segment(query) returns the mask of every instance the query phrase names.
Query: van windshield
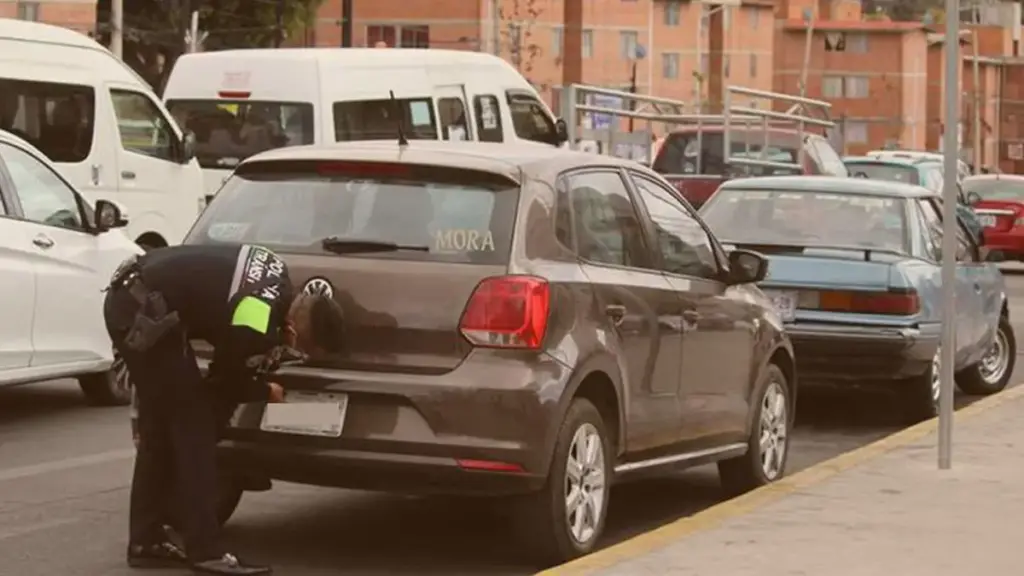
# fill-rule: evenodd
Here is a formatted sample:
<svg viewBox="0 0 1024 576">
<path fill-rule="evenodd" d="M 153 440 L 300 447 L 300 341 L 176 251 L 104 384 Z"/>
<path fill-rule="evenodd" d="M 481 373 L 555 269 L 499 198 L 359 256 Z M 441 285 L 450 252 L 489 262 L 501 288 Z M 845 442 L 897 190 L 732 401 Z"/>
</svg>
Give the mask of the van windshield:
<svg viewBox="0 0 1024 576">
<path fill-rule="evenodd" d="M 239 162 L 253 155 L 269 150 L 283 147 L 312 144 L 314 140 L 313 106 L 309 103 L 298 103 L 263 101 L 237 101 L 217 99 L 213 100 L 168 100 L 167 107 L 179 125 L 196 134 L 196 157 L 203 168 L 233 169 Z"/>
</svg>

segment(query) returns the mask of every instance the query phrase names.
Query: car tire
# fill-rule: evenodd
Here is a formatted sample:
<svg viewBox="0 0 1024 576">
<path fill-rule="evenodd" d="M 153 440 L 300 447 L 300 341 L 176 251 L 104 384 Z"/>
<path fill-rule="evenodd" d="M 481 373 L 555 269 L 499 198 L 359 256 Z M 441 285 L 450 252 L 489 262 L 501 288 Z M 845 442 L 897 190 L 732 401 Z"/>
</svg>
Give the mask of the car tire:
<svg viewBox="0 0 1024 576">
<path fill-rule="evenodd" d="M 520 531 L 532 545 L 537 560 L 545 566 L 561 563 L 590 553 L 600 540 L 605 524 L 608 506 L 613 453 L 606 426 L 600 413 L 590 401 L 576 397 L 570 406 L 558 435 L 547 480 L 541 491 L 526 496 L 522 506 L 517 506 Z M 569 497 L 572 493 L 583 499 L 571 510 L 567 510 Z M 573 469 L 580 470 L 574 474 L 568 473 Z"/>
<path fill-rule="evenodd" d="M 956 374 L 956 384 L 965 393 L 975 395 L 990 395 L 1000 392 L 1008 385 L 1015 366 L 1016 348 L 1015 336 L 1012 325 L 1007 316 L 1001 315 L 998 326 L 995 340 L 983 359 Z"/>
<path fill-rule="evenodd" d="M 941 372 L 941 348 L 937 347 L 930 365 L 926 372 L 916 377 L 906 380 L 899 391 L 902 407 L 907 424 L 915 424 L 936 417 L 939 411 Z"/>
<path fill-rule="evenodd" d="M 718 462 L 718 469 L 722 488 L 730 496 L 735 496 L 774 482 L 784 477 L 786 463 L 788 459 L 792 425 L 794 421 L 794 407 L 790 385 L 783 371 L 776 364 L 770 364 L 761 377 L 755 390 L 755 405 L 747 452 L 743 455 Z"/>
<path fill-rule="evenodd" d="M 104 372 L 85 375 L 79 377 L 78 382 L 88 404 L 95 406 L 124 406 L 131 403 L 132 391 L 127 368 L 121 356 L 115 353 L 112 367 Z"/>
</svg>

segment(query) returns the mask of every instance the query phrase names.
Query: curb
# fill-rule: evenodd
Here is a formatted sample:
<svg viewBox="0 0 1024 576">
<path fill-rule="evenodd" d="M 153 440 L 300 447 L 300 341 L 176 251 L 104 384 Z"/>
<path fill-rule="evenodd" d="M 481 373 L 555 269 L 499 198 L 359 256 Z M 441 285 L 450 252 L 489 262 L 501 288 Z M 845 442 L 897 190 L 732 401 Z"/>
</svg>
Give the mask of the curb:
<svg viewBox="0 0 1024 576">
<path fill-rule="evenodd" d="M 726 521 L 757 510 L 802 489 L 816 485 L 842 472 L 874 460 L 893 450 L 912 443 L 937 430 L 938 418 L 933 418 L 897 432 L 874 442 L 813 465 L 793 475 L 740 496 L 708 508 L 691 516 L 682 518 L 576 560 L 539 572 L 534 576 L 563 576 L 583 574 L 613 566 L 624 561 L 642 556 L 690 535 L 712 529 Z M 1024 383 L 980 400 L 955 412 L 955 422 L 967 419 L 1017 399 L 1024 398 Z"/>
</svg>

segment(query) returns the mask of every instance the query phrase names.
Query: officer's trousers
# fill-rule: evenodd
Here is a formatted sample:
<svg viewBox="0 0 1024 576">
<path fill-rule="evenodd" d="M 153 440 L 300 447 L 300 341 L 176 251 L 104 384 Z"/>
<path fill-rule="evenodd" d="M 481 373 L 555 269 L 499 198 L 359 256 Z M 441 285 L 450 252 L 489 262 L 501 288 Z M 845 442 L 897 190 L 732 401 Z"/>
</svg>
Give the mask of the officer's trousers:
<svg viewBox="0 0 1024 576">
<path fill-rule="evenodd" d="M 139 396 L 139 430 L 142 440 L 137 451 L 130 497 L 130 544 L 142 545 L 161 542 L 166 538 L 163 529 L 167 510 L 176 510 L 186 550 L 191 560 L 196 562 L 220 557 L 219 528 L 216 515 L 216 447 L 217 439 L 213 399 L 205 386 L 192 349 L 181 326 L 164 335 L 154 346 L 143 352 L 128 349 L 124 344 L 124 338 L 139 305 L 126 288 L 112 287 L 105 298 L 104 315 L 112 342 L 124 359 Z"/>
</svg>

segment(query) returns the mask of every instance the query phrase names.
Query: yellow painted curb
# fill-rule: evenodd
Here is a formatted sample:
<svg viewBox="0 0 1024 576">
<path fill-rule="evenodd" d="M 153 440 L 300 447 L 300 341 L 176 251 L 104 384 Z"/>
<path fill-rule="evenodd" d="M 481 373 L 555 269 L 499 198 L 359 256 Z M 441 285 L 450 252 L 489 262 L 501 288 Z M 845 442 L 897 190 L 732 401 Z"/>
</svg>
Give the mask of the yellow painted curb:
<svg viewBox="0 0 1024 576">
<path fill-rule="evenodd" d="M 711 529 L 728 520 L 748 513 L 779 500 L 792 493 L 820 483 L 837 474 L 875 459 L 897 448 L 913 443 L 937 429 L 937 419 L 931 419 L 900 431 L 874 442 L 819 463 L 781 480 L 704 510 L 691 516 L 685 517 L 574 561 L 539 572 L 534 576 L 564 576 L 582 574 L 609 567 L 624 561 L 644 555 L 690 535 Z M 956 412 L 956 421 L 961 421 L 1024 396 L 1024 383 L 980 400 Z"/>
</svg>

